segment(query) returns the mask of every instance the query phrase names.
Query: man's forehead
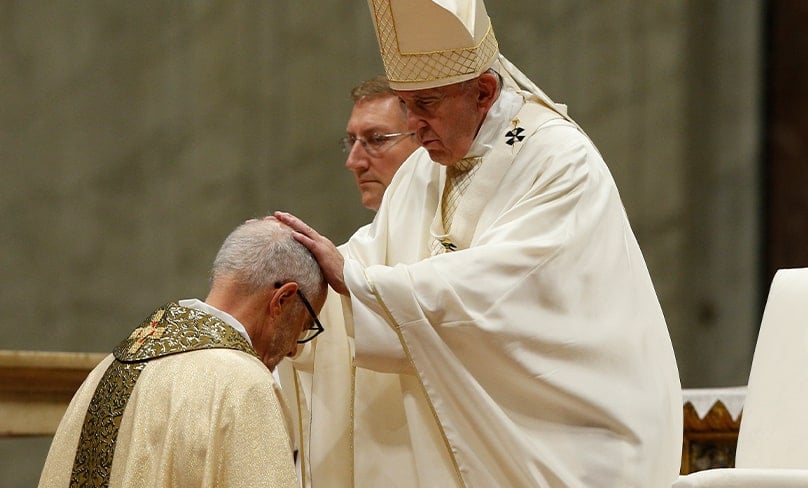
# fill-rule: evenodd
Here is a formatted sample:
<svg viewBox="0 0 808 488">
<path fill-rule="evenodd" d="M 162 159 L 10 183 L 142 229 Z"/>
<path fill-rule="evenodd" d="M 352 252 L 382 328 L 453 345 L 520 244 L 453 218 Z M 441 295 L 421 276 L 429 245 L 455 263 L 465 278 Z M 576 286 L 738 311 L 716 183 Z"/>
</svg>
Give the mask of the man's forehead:
<svg viewBox="0 0 808 488">
<path fill-rule="evenodd" d="M 394 95 L 383 98 L 376 98 L 355 103 L 350 117 L 345 128 L 347 133 L 358 132 L 366 133 L 377 131 L 385 131 L 397 127 L 406 122 L 406 115 L 403 109 L 400 105 L 400 99 Z"/>
<path fill-rule="evenodd" d="M 396 93 L 391 92 L 387 94 L 371 97 L 363 98 L 354 103 L 353 112 L 365 113 L 371 111 L 382 111 L 386 112 L 392 108 L 398 108 L 398 103 L 400 99 Z"/>
</svg>

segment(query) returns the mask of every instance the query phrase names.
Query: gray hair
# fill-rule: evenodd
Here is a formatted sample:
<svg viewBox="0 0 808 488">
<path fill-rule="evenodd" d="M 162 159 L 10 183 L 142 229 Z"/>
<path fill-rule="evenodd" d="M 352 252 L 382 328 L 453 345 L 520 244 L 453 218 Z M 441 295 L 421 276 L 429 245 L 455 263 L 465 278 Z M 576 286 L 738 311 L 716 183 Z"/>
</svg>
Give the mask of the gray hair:
<svg viewBox="0 0 808 488">
<path fill-rule="evenodd" d="M 312 298 L 321 296 L 324 279 L 322 272 L 315 258 L 305 246 L 293 239 L 291 229 L 275 219 L 250 220 L 236 228 L 225 240 L 216 256 L 211 271 L 211 284 L 224 277 L 234 281 L 245 288 L 249 294 L 261 289 L 274 286 L 279 283 L 294 281 L 305 295 Z"/>
</svg>

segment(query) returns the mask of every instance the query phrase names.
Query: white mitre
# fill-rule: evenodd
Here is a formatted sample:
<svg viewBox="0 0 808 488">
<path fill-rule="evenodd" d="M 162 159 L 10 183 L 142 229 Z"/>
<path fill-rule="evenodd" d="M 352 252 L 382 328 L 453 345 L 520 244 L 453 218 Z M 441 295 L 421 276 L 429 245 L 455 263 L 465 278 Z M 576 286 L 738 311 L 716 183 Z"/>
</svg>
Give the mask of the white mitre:
<svg viewBox="0 0 808 488">
<path fill-rule="evenodd" d="M 492 66 L 498 55 L 498 46 L 483 0 L 368 0 L 388 81 L 394 90 L 417 90 L 443 86 L 475 78 Z"/>
</svg>

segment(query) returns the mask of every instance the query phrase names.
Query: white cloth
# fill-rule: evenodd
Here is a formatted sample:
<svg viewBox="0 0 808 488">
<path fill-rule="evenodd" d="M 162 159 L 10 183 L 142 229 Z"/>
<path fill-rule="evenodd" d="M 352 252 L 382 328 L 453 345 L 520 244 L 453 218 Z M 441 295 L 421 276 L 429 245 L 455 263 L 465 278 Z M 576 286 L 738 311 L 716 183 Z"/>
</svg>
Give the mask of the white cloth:
<svg viewBox="0 0 808 488">
<path fill-rule="evenodd" d="M 244 352 L 227 349 L 207 349 L 171 355 L 152 360 L 140 374 L 122 417 L 110 477 L 110 487 L 216 487 L 298 487 L 282 406 L 277 396 L 272 374 L 258 359 Z M 111 354 L 93 370 L 73 398 L 55 434 L 39 483 L 40 488 L 69 486 L 73 463 L 86 411 L 98 383 L 113 359 Z"/>
<path fill-rule="evenodd" d="M 282 361 L 276 368 L 281 380 L 286 401 L 292 406 L 292 417 L 294 421 L 294 440 L 298 453 L 297 464 L 302 487 L 323 486 L 331 488 L 353 488 L 352 462 L 353 379 L 352 341 L 346 333 L 340 296 L 329 287 L 327 299 L 318 317 L 325 328 L 325 332 L 303 347 L 292 361 Z M 317 369 L 316 383 L 312 372 Z"/>
<path fill-rule="evenodd" d="M 738 468 L 720 468 L 700 471 L 681 477 L 673 484 L 673 488 L 805 488 L 808 484 L 808 470 L 792 469 Z"/>
<path fill-rule="evenodd" d="M 715 405 L 720 402 L 726 409 L 734 421 L 737 421 L 742 413 L 747 390 L 747 386 L 740 386 L 736 387 L 710 388 L 705 388 L 683 389 L 683 403 L 692 405 L 697 414 L 700 419 L 704 419 Z"/>
<path fill-rule="evenodd" d="M 808 486 L 808 451 L 805 440 L 808 435 L 808 426 L 805 421 L 808 380 L 806 364 L 808 344 L 804 317 L 808 314 L 808 268 L 779 269 L 773 279 L 763 315 L 754 353 L 737 443 L 735 467 L 700 471 L 680 477 L 674 486 L 678 488 L 701 487 L 787 488 Z"/>
<path fill-rule="evenodd" d="M 485 122 L 475 147 L 490 147 L 454 218 L 451 238 L 460 250 L 431 257 L 430 248 L 441 229 L 439 206 L 446 171 L 418 149 L 397 173 L 372 224 L 359 230 L 345 246 L 345 280 L 352 296 L 344 305 L 346 333 L 355 335 L 354 389 L 352 449 L 343 459 L 353 464 L 331 475 L 353 477 L 354 486 L 483 486 L 669 486 L 679 472 L 682 436 L 682 399 L 675 359 L 664 319 L 644 262 L 607 167 L 590 141 L 570 122 L 534 102 L 514 119 L 498 105 L 512 103 L 516 94 L 504 92 Z M 326 424 L 326 412 L 313 411 L 311 434 L 312 451 L 317 449 L 317 437 L 339 438 L 347 426 Z M 524 142 L 506 146 L 506 132 L 542 118 L 539 130 L 527 129 Z M 320 350 L 316 351 L 312 398 L 318 397 L 317 385 L 329 381 L 317 369 Z"/>
</svg>

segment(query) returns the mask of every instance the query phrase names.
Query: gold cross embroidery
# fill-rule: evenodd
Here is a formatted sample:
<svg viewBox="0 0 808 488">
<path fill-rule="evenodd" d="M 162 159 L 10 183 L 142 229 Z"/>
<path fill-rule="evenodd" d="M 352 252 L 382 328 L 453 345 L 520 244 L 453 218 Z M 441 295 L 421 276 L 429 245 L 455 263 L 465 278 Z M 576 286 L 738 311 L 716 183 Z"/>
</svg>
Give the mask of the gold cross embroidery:
<svg viewBox="0 0 808 488">
<path fill-rule="evenodd" d="M 135 329 L 130 336 L 129 339 L 137 339 L 130 347 L 128 351 L 131 354 L 135 353 L 145 342 L 148 338 L 156 339 L 162 336 L 165 330 L 165 327 L 157 327 L 164 314 L 164 310 L 158 310 L 152 316 L 148 325 Z"/>
</svg>

